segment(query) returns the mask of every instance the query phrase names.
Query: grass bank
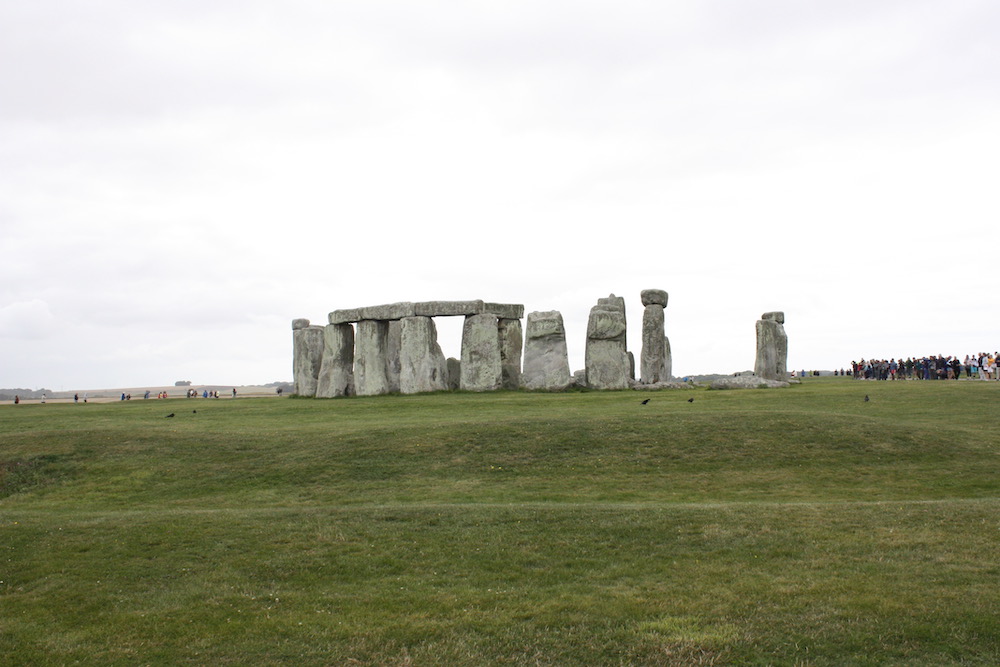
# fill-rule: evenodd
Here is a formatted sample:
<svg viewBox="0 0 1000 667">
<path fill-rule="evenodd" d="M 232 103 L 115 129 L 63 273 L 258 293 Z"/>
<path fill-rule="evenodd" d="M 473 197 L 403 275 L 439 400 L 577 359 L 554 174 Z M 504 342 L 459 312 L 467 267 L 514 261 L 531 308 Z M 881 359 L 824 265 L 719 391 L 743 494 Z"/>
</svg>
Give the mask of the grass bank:
<svg viewBox="0 0 1000 667">
<path fill-rule="evenodd" d="M 826 378 L 785 390 L 745 391 L 446 394 L 324 400 L 136 401 L 106 404 L 0 406 L 0 638 L 14 664 L 348 664 L 999 664 L 1000 437 L 995 422 L 1000 386 L 972 382 L 872 383 Z"/>
</svg>

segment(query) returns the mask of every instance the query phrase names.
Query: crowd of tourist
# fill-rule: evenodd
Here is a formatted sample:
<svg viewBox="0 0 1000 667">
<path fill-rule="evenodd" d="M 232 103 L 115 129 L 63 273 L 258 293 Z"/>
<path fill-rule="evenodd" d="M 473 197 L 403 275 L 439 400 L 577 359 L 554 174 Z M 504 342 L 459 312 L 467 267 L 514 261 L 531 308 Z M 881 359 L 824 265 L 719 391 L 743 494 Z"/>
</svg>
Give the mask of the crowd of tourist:
<svg viewBox="0 0 1000 667">
<path fill-rule="evenodd" d="M 997 370 L 999 353 L 995 352 L 966 355 L 964 359 L 954 356 L 933 355 L 913 358 L 884 360 L 870 359 L 851 363 L 851 373 L 855 379 L 876 380 L 901 380 L 905 379 L 928 380 L 960 379 L 964 375 L 965 379 L 1000 380 Z"/>
</svg>

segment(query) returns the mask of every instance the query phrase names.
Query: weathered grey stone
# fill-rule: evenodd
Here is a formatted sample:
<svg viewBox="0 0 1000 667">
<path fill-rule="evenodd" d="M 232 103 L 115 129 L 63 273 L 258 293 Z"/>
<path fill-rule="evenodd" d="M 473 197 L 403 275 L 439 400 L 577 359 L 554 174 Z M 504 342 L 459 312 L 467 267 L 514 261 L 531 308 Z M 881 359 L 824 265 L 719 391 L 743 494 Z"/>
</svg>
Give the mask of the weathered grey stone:
<svg viewBox="0 0 1000 667">
<path fill-rule="evenodd" d="M 666 308 L 668 300 L 668 294 L 665 290 L 651 289 L 650 289 L 640 291 L 642 306 L 647 307 L 651 305 L 658 305 Z"/>
<path fill-rule="evenodd" d="M 664 335 L 664 306 L 655 303 L 646 306 L 643 313 L 641 363 L 641 381 L 645 384 L 660 383 L 668 378 L 664 376 L 665 362 Z"/>
<path fill-rule="evenodd" d="M 502 383 L 502 367 L 499 330 L 499 321 L 496 315 L 485 313 L 466 317 L 463 330 L 461 358 L 461 389 L 472 391 L 488 391 L 500 389 Z"/>
<path fill-rule="evenodd" d="M 627 352 L 629 367 L 629 377 L 630 381 L 635 381 L 635 369 L 636 367 L 634 355 L 631 351 Z"/>
<path fill-rule="evenodd" d="M 519 319 L 510 319 L 504 318 L 498 320 L 498 328 L 500 343 L 502 385 L 503 389 L 518 389 L 521 384 L 521 361 L 523 345 L 522 325 Z"/>
<path fill-rule="evenodd" d="M 446 390 L 448 386 L 448 370 L 447 363 L 437 340 L 437 331 L 433 320 L 429 317 L 416 316 L 401 319 L 401 333 L 399 390 L 405 394 Z"/>
<path fill-rule="evenodd" d="M 447 358 L 448 382 L 448 390 L 456 390 L 460 389 L 461 381 L 461 361 L 453 357 Z"/>
<path fill-rule="evenodd" d="M 749 389 L 782 388 L 789 387 L 790 383 L 786 381 L 781 381 L 764 378 L 756 376 L 740 376 L 734 377 L 720 378 L 712 381 L 709 387 L 711 389 Z"/>
<path fill-rule="evenodd" d="M 398 320 L 388 321 L 387 349 L 386 347 L 387 365 L 387 376 L 389 383 L 389 391 L 395 393 L 400 392 L 400 384 L 401 362 L 400 356 L 401 342 L 401 321 Z"/>
<path fill-rule="evenodd" d="M 587 387 L 586 370 L 584 369 L 580 369 L 573 372 L 572 377 L 572 385 L 576 387 L 585 388 Z"/>
<path fill-rule="evenodd" d="M 780 312 L 764 313 L 761 319 L 756 322 L 757 344 L 757 349 L 754 372 L 758 377 L 770 380 L 781 381 L 787 380 L 787 337 L 783 328 L 784 315 Z"/>
<path fill-rule="evenodd" d="M 668 337 L 664 337 L 664 370 L 663 375 L 664 381 L 668 381 L 673 377 L 672 372 L 672 357 L 669 339 Z"/>
<path fill-rule="evenodd" d="M 606 340 L 623 341 L 626 333 L 626 326 L 624 313 L 603 305 L 593 306 L 589 315 L 587 334 L 589 340 Z"/>
<path fill-rule="evenodd" d="M 303 318 L 292 319 L 292 329 L 297 330 L 306 328 L 310 326 L 310 320 Z"/>
<path fill-rule="evenodd" d="M 343 309 L 341 310 L 335 310 L 329 313 L 328 318 L 328 322 L 331 324 L 338 324 L 353 323 L 362 319 L 360 315 L 360 309 Z"/>
<path fill-rule="evenodd" d="M 413 303 L 415 316 L 426 316 L 430 317 L 441 316 L 465 316 L 484 312 L 484 303 L 481 299 L 471 301 L 441 301 L 421 302 Z"/>
<path fill-rule="evenodd" d="M 365 307 L 360 309 L 360 319 L 367 320 L 397 320 L 415 315 L 414 308 L 414 304 L 410 302 L 397 302 L 399 303 L 386 304 L 375 306 Z"/>
<path fill-rule="evenodd" d="M 323 339 L 324 331 L 322 326 L 307 326 L 293 329 L 293 373 L 294 393 L 301 396 L 316 396 L 318 378 L 322 362 L 324 345 Z"/>
<path fill-rule="evenodd" d="M 490 303 L 488 302 L 483 304 L 483 313 L 495 314 L 501 319 L 520 319 L 524 317 L 524 306 L 520 304 L 508 304 Z"/>
<path fill-rule="evenodd" d="M 573 382 L 569 370 L 568 355 L 563 317 L 559 311 L 529 312 L 526 323 L 524 358 L 524 366 L 522 376 L 522 386 L 528 389 L 558 391 L 565 389 Z"/>
<path fill-rule="evenodd" d="M 623 299 L 612 295 L 607 299 L 600 299 L 597 305 L 592 308 L 588 322 L 587 340 L 585 352 L 586 380 L 589 387 L 596 389 L 624 389 L 629 387 L 630 367 L 626 345 L 626 325 Z"/>
<path fill-rule="evenodd" d="M 362 320 L 357 323 L 355 362 L 355 381 L 356 393 L 361 396 L 385 394 L 390 392 L 390 384 L 388 374 L 388 339 L 389 331 L 388 322 L 383 320 Z"/>
<path fill-rule="evenodd" d="M 329 324 L 324 329 L 324 351 L 318 379 L 316 396 L 324 398 L 354 395 L 354 350 L 355 338 L 353 325 L 346 323 L 340 324 Z"/>
</svg>

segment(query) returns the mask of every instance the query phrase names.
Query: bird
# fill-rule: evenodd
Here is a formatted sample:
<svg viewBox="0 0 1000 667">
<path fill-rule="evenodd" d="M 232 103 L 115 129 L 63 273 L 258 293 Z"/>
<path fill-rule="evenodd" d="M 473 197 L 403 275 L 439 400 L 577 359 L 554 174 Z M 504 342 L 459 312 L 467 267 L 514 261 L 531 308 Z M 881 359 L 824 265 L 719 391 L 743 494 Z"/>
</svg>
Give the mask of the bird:
<svg viewBox="0 0 1000 667">
<path fill-rule="evenodd" d="M 648 399 L 646 399 L 642 401 L 641 402 L 642 405 L 645 405 L 649 403 L 650 399 L 646 398 Z"/>
<path fill-rule="evenodd" d="M 171 414 L 166 415 L 166 418 L 172 418 L 176 415 L 173 413 L 169 413 Z"/>
<path fill-rule="evenodd" d="M 197 413 L 197 410 L 193 410 L 192 413 L 195 414 Z"/>
<path fill-rule="evenodd" d="M 864 398 L 865 403 L 870 401 L 869 395 L 866 394 Z"/>
<path fill-rule="evenodd" d="M 687 402 L 692 403 L 694 402 L 694 398 L 692 397 L 688 399 L 687 398 Z"/>
</svg>

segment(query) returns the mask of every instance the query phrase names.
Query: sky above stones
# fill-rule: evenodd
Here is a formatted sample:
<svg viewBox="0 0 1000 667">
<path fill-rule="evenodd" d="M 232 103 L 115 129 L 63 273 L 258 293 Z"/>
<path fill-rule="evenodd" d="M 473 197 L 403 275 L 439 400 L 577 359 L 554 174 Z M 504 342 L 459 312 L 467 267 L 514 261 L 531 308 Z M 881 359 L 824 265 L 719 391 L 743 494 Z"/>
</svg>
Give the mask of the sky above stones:
<svg viewBox="0 0 1000 667">
<path fill-rule="evenodd" d="M 986 0 L 547 2 L 245 0 L 129 2 L 129 0 L 0 2 L 0 386 L 61 389 L 196 383 L 252 384 L 291 379 L 291 319 L 304 317 L 323 325 L 330 310 L 401 301 L 481 299 L 564 313 L 572 369 L 582 368 L 587 315 L 598 299 L 612 293 L 626 297 L 630 348 L 639 359 L 643 288 L 669 291 L 666 323 L 676 375 L 752 369 L 756 321 L 765 311 L 784 310 L 791 368 L 836 368 L 860 357 L 970 353 L 1000 347 L 1000 256 L 996 195 L 1000 139 L 1000 4 Z M 445 355 L 459 356 L 460 319 L 437 318 Z"/>
</svg>

